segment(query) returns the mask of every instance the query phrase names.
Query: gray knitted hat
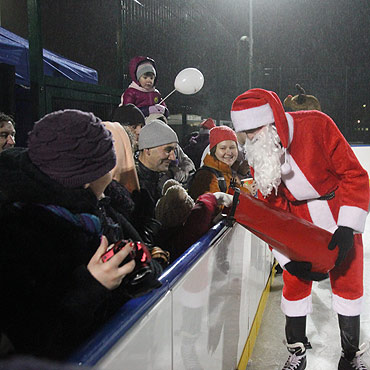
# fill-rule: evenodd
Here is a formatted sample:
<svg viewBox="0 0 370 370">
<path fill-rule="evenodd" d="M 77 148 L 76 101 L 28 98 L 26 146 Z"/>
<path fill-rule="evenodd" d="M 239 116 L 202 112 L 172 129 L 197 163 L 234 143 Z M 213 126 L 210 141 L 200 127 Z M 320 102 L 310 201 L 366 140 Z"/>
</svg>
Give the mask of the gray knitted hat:
<svg viewBox="0 0 370 370">
<path fill-rule="evenodd" d="M 116 160 L 111 133 L 101 124 L 101 120 L 93 114 L 76 110 L 65 110 L 51 113 L 36 122 L 28 137 L 28 155 L 33 164 L 52 179 L 69 188 L 75 188 L 94 181 L 108 173 L 115 165 Z"/>
<path fill-rule="evenodd" d="M 137 68 L 136 76 L 138 81 L 142 75 L 146 73 L 150 72 L 154 74 L 155 77 L 156 75 L 156 71 L 154 67 L 151 62 L 148 62 L 140 64 L 139 65 Z"/>
<path fill-rule="evenodd" d="M 139 150 L 156 147 L 172 143 L 178 143 L 178 138 L 176 132 L 170 127 L 160 120 L 154 120 L 143 127 L 139 134 L 139 138 L 138 142 Z"/>
</svg>

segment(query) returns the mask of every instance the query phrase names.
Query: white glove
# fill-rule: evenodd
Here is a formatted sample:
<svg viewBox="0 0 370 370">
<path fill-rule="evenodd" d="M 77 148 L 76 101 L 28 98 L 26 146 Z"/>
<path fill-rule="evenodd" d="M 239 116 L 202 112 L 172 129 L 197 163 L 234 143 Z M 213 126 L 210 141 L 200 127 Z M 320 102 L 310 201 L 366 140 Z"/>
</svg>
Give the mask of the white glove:
<svg viewBox="0 0 370 370">
<path fill-rule="evenodd" d="M 149 114 L 153 114 L 157 113 L 165 115 L 166 107 L 163 107 L 165 106 L 158 104 L 154 104 L 156 105 L 149 106 Z"/>
<path fill-rule="evenodd" d="M 232 195 L 221 192 L 216 192 L 214 193 L 213 193 L 216 198 L 218 206 L 219 205 L 224 205 L 225 207 L 229 207 L 232 205 L 233 201 L 233 197 Z"/>
</svg>

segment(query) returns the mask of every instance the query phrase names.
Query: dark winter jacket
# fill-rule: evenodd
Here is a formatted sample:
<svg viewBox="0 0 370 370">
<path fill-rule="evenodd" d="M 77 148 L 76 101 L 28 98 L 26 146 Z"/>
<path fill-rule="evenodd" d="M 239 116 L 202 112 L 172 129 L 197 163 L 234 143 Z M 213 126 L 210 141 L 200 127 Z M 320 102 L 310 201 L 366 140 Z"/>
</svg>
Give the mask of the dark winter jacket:
<svg viewBox="0 0 370 370">
<path fill-rule="evenodd" d="M 147 213 L 150 217 L 154 217 L 154 212 L 155 206 L 158 200 L 162 195 L 161 183 L 158 181 L 163 173 L 153 171 L 148 168 L 144 165 L 138 160 L 136 169 L 138 176 L 141 189 L 145 189 L 148 193 L 149 198 L 146 204 Z"/>
<path fill-rule="evenodd" d="M 104 192 L 107 196 L 98 203 L 104 207 L 105 215 L 112 220 L 112 222 L 118 223 L 122 232 L 120 239 L 131 239 L 137 241 L 143 241 L 141 236 L 139 235 L 138 228 L 135 224 L 134 216 L 135 204 L 129 191 L 121 184 L 113 179 Z"/>
<path fill-rule="evenodd" d="M 11 341 L 17 353 L 29 354 L 57 359 L 61 359 L 68 355 L 116 311 L 129 297 L 124 284 L 112 291 L 105 288 L 89 272 L 86 266 L 100 244 L 99 206 L 95 195 L 88 189 L 68 189 L 55 182 L 38 170 L 30 161 L 25 149 L 14 148 L 0 153 L 0 190 L 2 197 L 0 208 L 1 241 L 0 256 L 0 329 Z"/>
</svg>

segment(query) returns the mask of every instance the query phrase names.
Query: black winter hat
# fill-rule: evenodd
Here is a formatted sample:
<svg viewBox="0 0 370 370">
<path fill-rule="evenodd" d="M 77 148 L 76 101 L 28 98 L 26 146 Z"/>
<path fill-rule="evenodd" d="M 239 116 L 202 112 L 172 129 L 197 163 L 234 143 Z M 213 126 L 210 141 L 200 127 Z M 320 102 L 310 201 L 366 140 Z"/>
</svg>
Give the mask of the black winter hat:
<svg viewBox="0 0 370 370">
<path fill-rule="evenodd" d="M 126 104 L 128 105 L 123 105 L 116 108 L 113 114 L 112 121 L 117 122 L 118 122 L 122 125 L 126 125 L 135 126 L 140 124 L 145 125 L 145 117 L 141 110 L 133 104 Z"/>
</svg>

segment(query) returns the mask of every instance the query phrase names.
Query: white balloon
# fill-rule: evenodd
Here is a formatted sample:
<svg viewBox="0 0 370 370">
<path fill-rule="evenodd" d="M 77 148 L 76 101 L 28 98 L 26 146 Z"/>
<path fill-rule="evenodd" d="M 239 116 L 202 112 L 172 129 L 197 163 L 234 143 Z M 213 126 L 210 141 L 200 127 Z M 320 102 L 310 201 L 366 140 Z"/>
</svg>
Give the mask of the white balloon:
<svg viewBox="0 0 370 370">
<path fill-rule="evenodd" d="M 204 78 L 202 73 L 198 69 L 194 68 L 186 68 L 179 72 L 175 79 L 174 84 L 175 90 L 179 91 L 180 93 L 188 95 L 197 93 L 203 86 L 204 82 Z"/>
</svg>

